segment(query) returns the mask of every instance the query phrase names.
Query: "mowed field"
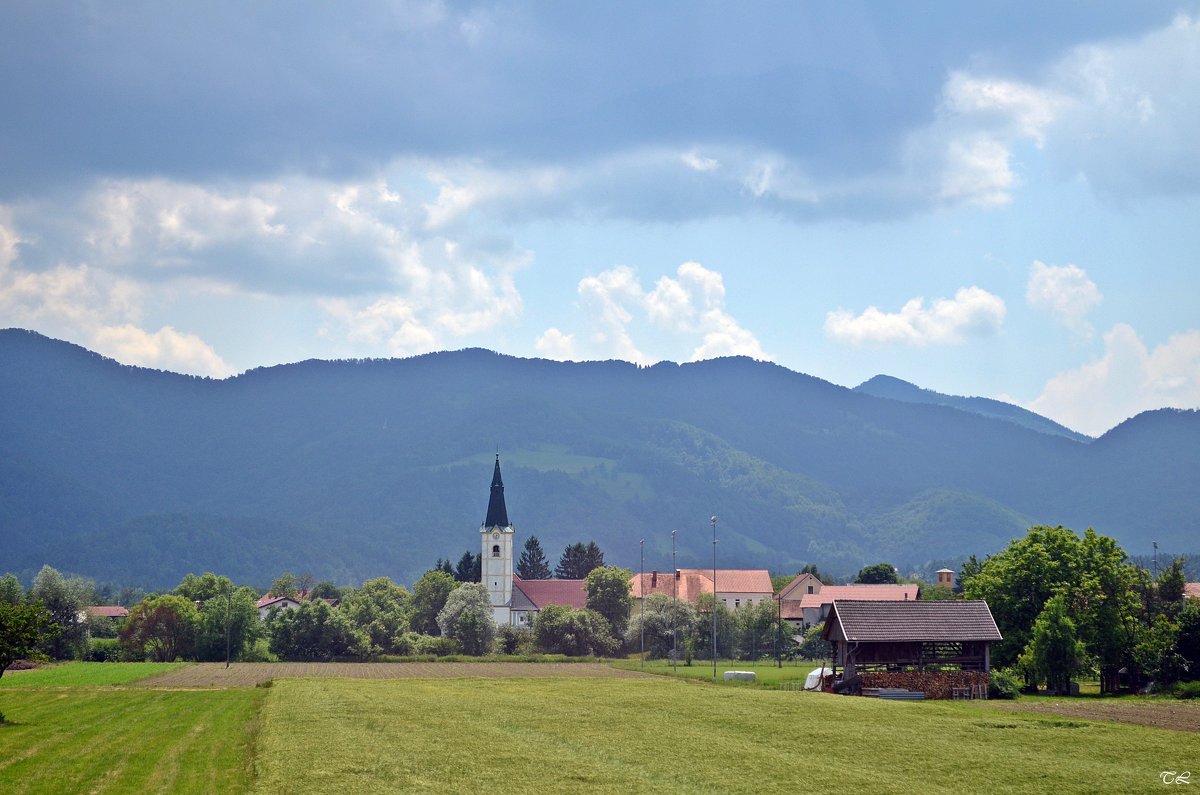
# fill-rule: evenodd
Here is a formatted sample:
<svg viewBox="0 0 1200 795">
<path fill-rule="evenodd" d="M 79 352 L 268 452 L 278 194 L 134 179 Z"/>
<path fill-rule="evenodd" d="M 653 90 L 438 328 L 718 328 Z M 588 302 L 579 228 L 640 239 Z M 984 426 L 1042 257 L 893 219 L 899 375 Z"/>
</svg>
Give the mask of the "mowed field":
<svg viewBox="0 0 1200 795">
<path fill-rule="evenodd" d="M 267 666 L 278 673 L 268 687 L 216 685 L 207 666 L 185 666 L 125 685 L 38 685 L 33 671 L 0 690 L 0 708 L 12 723 L 0 726 L 0 792 L 112 792 L 329 793 L 422 792 L 745 792 L 848 791 L 874 793 L 1162 792 L 1161 772 L 1200 769 L 1200 733 L 1002 709 L 986 702 L 894 702 L 748 687 L 731 687 L 575 664 L 546 667 L 547 674 L 516 673 L 542 664 L 453 663 L 353 666 L 352 679 L 327 666 Z M 107 680 L 139 678 L 136 668 Z M 245 682 L 260 681 L 258 672 L 245 668 Z M 421 676 L 400 678 L 397 665 Z"/>
</svg>

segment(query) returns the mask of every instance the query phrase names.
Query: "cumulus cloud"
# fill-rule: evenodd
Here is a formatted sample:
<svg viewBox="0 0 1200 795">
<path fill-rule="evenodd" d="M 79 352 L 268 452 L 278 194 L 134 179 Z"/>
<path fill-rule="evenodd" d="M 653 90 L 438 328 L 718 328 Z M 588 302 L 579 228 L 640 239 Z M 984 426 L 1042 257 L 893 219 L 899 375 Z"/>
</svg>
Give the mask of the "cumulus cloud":
<svg viewBox="0 0 1200 795">
<path fill-rule="evenodd" d="M 1101 302 L 1102 296 L 1096 284 L 1089 278 L 1084 270 L 1076 265 L 1054 266 L 1036 260 L 1032 266 L 1026 292 L 1026 300 L 1032 306 L 1049 311 L 1061 323 L 1079 334 L 1090 335 L 1093 331 L 1084 318 L 1090 310 Z"/>
<path fill-rule="evenodd" d="M 122 362 L 135 365 L 219 377 L 230 375 L 230 368 L 216 353 L 211 346 L 194 334 L 181 333 L 170 326 L 165 326 L 156 332 L 151 333 L 129 324 L 118 326 L 106 326 L 96 330 L 92 338 L 98 350 Z"/>
<path fill-rule="evenodd" d="M 897 312 L 887 313 L 872 305 L 859 314 L 840 309 L 828 313 L 824 327 L 827 335 L 837 341 L 857 345 L 866 343 L 919 345 L 957 343 L 968 337 L 981 337 L 999 333 L 1007 311 L 1003 299 L 976 286 L 960 288 L 952 299 L 938 299 L 927 307 L 923 297 L 912 298 Z"/>
<path fill-rule="evenodd" d="M 41 271 L 22 267 L 17 245 L 21 240 L 11 227 L 11 213 L 0 207 L 0 219 L 8 222 L 0 226 L 0 325 L 14 325 L 37 328 L 54 335 L 73 339 L 124 363 L 222 378 L 233 372 L 210 345 L 194 334 L 180 332 L 167 325 L 151 333 L 135 324 L 141 314 L 145 290 L 134 281 L 81 263 L 76 265 L 58 264 Z"/>
<path fill-rule="evenodd" d="M 450 227 L 455 201 L 470 205 L 470 198 L 455 199 L 443 176 L 424 162 L 394 163 L 390 171 L 362 181 L 338 182 L 292 176 L 278 182 L 226 183 L 219 187 L 163 180 L 104 180 L 67 204 L 29 203 L 12 212 L 32 229 L 27 245 L 8 231 L 0 239 L 0 256 L 9 262 L 9 305 L 30 291 L 42 297 L 37 301 L 21 299 L 23 317 L 91 311 L 111 320 L 137 322 L 135 302 L 120 311 L 105 306 L 136 291 L 144 303 L 183 290 L 228 296 L 287 298 L 323 311 L 326 325 L 313 331 L 397 354 L 425 352 L 485 332 L 519 315 L 523 306 L 514 275 L 528 264 L 532 256 L 503 238 Z M 424 197 L 430 187 L 440 192 L 432 206 Z M 163 344 L 169 335 L 157 337 L 162 351 L 183 349 Z"/>
<path fill-rule="evenodd" d="M 1027 408 L 1085 433 L 1099 435 L 1126 419 L 1143 411 L 1165 407 L 1200 408 L 1200 330 L 1193 330 L 1172 336 L 1162 344 L 1150 350 L 1133 328 L 1119 323 L 1104 335 L 1104 352 L 1102 356 L 1075 369 L 1060 373 L 1049 380 L 1038 397 L 1027 404 Z"/>
<path fill-rule="evenodd" d="M 555 327 L 551 327 L 538 337 L 534 346 L 541 357 L 561 361 L 573 361 L 576 357 L 575 334 L 565 334 Z"/>
<path fill-rule="evenodd" d="M 580 303 L 592 326 L 590 342 L 597 355 L 608 355 L 643 364 L 651 363 L 652 358 L 643 352 L 634 341 L 631 329 L 642 320 L 653 330 L 645 336 L 659 338 L 663 331 L 692 348 L 689 358 L 693 361 L 721 356 L 742 355 L 763 360 L 770 359 L 755 336 L 726 311 L 724 278 L 721 274 L 690 260 L 680 265 L 673 276 L 661 276 L 650 291 L 644 289 L 635 271 L 627 266 L 621 266 L 582 279 L 578 288 Z"/>
</svg>

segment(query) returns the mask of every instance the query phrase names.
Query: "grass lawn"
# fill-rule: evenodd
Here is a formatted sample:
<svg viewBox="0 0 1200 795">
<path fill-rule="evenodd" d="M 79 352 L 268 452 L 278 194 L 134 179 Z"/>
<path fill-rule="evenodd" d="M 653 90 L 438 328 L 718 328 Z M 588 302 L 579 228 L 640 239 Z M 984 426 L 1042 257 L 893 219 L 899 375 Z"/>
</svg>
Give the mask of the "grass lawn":
<svg viewBox="0 0 1200 795">
<path fill-rule="evenodd" d="M 1200 757 L 1200 734 L 1020 713 L 998 713 L 967 702 L 893 702 L 747 687 L 712 687 L 677 679 L 649 677 L 629 680 L 592 679 L 278 680 L 263 707 L 256 764 L 259 793 L 477 792 L 489 789 L 506 792 L 773 792 L 820 791 L 958 793 L 966 791 L 1006 793 L 1053 792 L 1076 793 L 1161 791 L 1160 771 L 1191 769 Z"/>
<path fill-rule="evenodd" d="M 718 659 L 716 682 L 744 688 L 750 684 L 742 681 L 725 682 L 722 675 L 727 671 L 755 671 L 757 684 L 770 686 L 789 681 L 803 682 L 810 671 L 820 666 L 821 662 L 803 661 L 784 661 L 782 667 L 777 667 L 775 662 L 733 662 Z M 644 669 L 646 673 L 673 676 L 690 679 L 704 680 L 710 682 L 714 681 L 712 663 L 711 659 L 706 662 L 694 660 L 691 666 L 680 663 L 673 669 L 670 662 L 662 660 L 646 660 Z M 617 661 L 614 666 L 626 670 L 643 670 L 638 659 Z"/>
<path fill-rule="evenodd" d="M 0 725 L 0 793 L 236 793 L 248 790 L 255 717 L 267 691 L 254 688 L 200 691 L 158 691 L 139 688 L 97 687 L 48 688 L 14 687 L 0 692 L 0 707 L 10 723 Z"/>
<path fill-rule="evenodd" d="M 151 663 L 76 662 L 46 666 L 35 669 L 6 672 L 0 679 L 0 688 L 96 686 L 122 685 L 185 666 L 187 663 Z"/>
</svg>

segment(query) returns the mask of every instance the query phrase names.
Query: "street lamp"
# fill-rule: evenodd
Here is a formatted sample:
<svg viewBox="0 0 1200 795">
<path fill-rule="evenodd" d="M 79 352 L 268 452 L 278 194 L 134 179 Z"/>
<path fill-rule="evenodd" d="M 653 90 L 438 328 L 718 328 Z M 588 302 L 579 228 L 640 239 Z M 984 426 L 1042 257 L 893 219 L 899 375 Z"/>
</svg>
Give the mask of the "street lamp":
<svg viewBox="0 0 1200 795">
<path fill-rule="evenodd" d="M 712 642 L 713 664 L 713 678 L 716 679 L 717 673 L 717 533 L 717 516 L 713 515 L 710 520 L 713 532 L 713 596 L 712 619 Z"/>
</svg>

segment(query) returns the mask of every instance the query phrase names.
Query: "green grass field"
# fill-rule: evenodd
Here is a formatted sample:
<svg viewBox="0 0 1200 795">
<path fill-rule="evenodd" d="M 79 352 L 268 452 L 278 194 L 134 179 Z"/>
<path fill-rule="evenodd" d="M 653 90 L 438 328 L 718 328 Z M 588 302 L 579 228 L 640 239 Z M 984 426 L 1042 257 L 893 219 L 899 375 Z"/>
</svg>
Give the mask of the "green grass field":
<svg viewBox="0 0 1200 795">
<path fill-rule="evenodd" d="M 696 661 L 690 666 L 681 663 L 673 667 L 669 661 L 657 660 L 647 660 L 643 668 L 637 659 L 616 661 L 615 666 L 627 670 L 643 670 L 648 673 L 712 682 L 730 686 L 745 687 L 750 683 L 738 681 L 725 682 L 722 675 L 727 671 L 753 671 L 756 675 L 756 684 L 769 687 L 785 682 L 803 682 L 810 671 L 820 666 L 820 662 L 804 661 L 785 661 L 780 668 L 773 662 L 748 663 L 718 660 L 714 681 L 712 661 Z"/>
<path fill-rule="evenodd" d="M 64 686 L 68 687 L 89 686 L 123 685 L 161 673 L 181 668 L 186 663 L 115 663 L 77 662 L 73 663 L 53 665 L 31 670 L 6 672 L 0 679 L 0 688 L 19 688 Z"/>
<path fill-rule="evenodd" d="M 112 687 L 38 688 L 11 688 L 0 693 L 0 707 L 10 723 L 0 725 L 0 792 L 16 794 L 33 793 L 243 793 L 250 786 L 252 749 L 257 711 L 267 692 L 260 689 L 193 691 L 164 691 Z"/>
<path fill-rule="evenodd" d="M 717 687 L 658 677 L 634 680 L 530 680 L 478 679 L 405 681 L 294 680 L 277 682 L 264 708 L 257 763 L 259 793 L 419 791 L 476 792 L 488 787 L 503 792 L 770 792 L 820 791 L 958 793 L 968 791 L 1006 793 L 1054 792 L 1077 793 L 1159 791 L 1161 770 L 1184 769 L 1200 758 L 1200 735 L 1141 727 L 999 712 L 967 702 L 902 703 L 755 688 Z"/>
<path fill-rule="evenodd" d="M 1160 792 L 1162 771 L 1195 769 L 1200 758 L 1200 733 L 1002 710 L 987 702 L 892 702 L 779 690 L 771 687 L 728 687 L 674 677 L 582 678 L 277 679 L 271 688 L 154 689 L 152 682 L 128 687 L 115 680 L 134 681 L 149 667 L 70 665 L 46 669 L 42 685 L 31 679 L 0 691 L 0 708 L 11 723 L 0 726 L 0 793 L 128 792 L 301 793 L 449 792 L 746 792 L 847 791 L 871 793 Z M 782 676 L 800 677 L 810 666 L 784 667 Z"/>
</svg>

